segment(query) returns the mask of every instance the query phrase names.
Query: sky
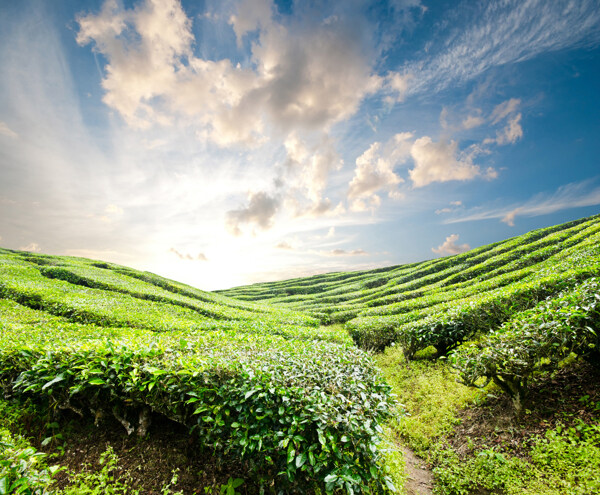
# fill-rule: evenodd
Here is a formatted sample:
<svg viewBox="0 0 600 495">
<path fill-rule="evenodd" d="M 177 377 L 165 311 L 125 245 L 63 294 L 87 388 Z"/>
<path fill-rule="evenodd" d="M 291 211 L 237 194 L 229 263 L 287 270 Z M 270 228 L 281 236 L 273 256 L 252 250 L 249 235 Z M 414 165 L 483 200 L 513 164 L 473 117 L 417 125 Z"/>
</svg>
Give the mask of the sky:
<svg viewBox="0 0 600 495">
<path fill-rule="evenodd" d="M 0 247 L 99 259 L 146 270 L 208 290 L 334 271 L 350 271 L 419 261 L 458 253 L 536 229 L 600 212 L 600 4 L 595 0 L 533 0 L 463 1 L 405 0 L 372 1 L 203 0 L 24 0 L 0 3 Z"/>
</svg>

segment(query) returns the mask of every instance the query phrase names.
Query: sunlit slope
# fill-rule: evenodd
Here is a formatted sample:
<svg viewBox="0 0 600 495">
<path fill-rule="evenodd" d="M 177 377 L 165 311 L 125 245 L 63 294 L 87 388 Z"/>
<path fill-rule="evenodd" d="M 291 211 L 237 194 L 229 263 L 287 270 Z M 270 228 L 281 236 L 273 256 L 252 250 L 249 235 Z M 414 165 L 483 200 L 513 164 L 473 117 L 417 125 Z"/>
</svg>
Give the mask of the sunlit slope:
<svg viewBox="0 0 600 495">
<path fill-rule="evenodd" d="M 26 306 L 82 323 L 90 323 L 107 326 L 124 326 L 155 331 L 227 329 L 253 333 L 268 333 L 318 338 L 342 342 L 347 338 L 342 334 L 318 330 L 318 320 L 295 311 L 247 302 L 236 301 L 227 297 L 202 291 L 146 272 L 141 272 L 117 265 L 78 258 L 51 256 L 4 250 L 0 250 L 0 297 L 13 300 Z"/>
<path fill-rule="evenodd" d="M 408 358 L 424 347 L 434 345 L 442 355 L 480 331 L 493 330 L 516 313 L 530 308 L 540 301 L 600 273 L 600 215 L 546 228 L 536 230 L 520 236 L 475 249 L 463 254 L 418 263 L 362 272 L 328 274 L 300 279 L 234 288 L 220 293 L 237 298 L 269 303 L 275 306 L 305 311 L 325 322 L 344 322 L 357 345 L 367 349 L 381 350 L 392 343 L 401 344 Z"/>
<path fill-rule="evenodd" d="M 151 274 L 92 260 L 0 250 L 0 386 L 13 397 L 24 396 L 46 401 L 52 409 L 67 409 L 96 420 L 113 416 L 130 432 L 145 436 L 151 414 L 160 414 L 186 425 L 208 451 L 242 459 L 254 479 L 273 481 L 288 491 L 332 490 L 343 487 L 358 493 L 372 488 L 376 493 L 386 482 L 377 445 L 381 424 L 392 408 L 389 390 L 368 353 L 355 348 L 345 330 L 319 327 L 319 320 L 291 310 L 232 300 L 225 296 L 207 293 Z"/>
</svg>

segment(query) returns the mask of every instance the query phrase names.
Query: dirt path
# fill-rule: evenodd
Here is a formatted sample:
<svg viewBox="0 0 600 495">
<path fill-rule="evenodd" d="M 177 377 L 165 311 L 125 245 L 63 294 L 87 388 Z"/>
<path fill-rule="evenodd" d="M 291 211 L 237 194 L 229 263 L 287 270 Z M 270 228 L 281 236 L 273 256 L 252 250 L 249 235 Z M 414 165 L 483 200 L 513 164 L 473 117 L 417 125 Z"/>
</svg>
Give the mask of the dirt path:
<svg viewBox="0 0 600 495">
<path fill-rule="evenodd" d="M 399 445 L 403 452 L 406 464 L 406 468 L 407 480 L 405 486 L 407 495 L 429 495 L 433 494 L 433 476 L 431 472 L 426 466 L 424 461 L 419 458 L 407 447 Z"/>
</svg>

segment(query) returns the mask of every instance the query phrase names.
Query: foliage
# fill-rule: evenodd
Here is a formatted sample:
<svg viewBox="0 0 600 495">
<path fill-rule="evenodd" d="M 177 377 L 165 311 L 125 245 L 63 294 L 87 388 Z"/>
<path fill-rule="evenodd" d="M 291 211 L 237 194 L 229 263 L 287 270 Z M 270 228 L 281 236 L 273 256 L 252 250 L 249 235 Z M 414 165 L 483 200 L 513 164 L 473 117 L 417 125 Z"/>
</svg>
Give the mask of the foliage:
<svg viewBox="0 0 600 495">
<path fill-rule="evenodd" d="M 161 414 L 184 425 L 214 454 L 242 459 L 254 484 L 274 480 L 286 493 L 314 490 L 322 492 L 379 493 L 402 481 L 401 458 L 391 437 L 381 444 L 383 423 L 392 417 L 391 425 L 413 449 L 437 461 L 442 488 L 453 494 L 474 488 L 465 481 L 462 461 L 440 450 L 436 440 L 453 428 L 456 410 L 479 396 L 477 391 L 455 383 L 456 375 L 445 360 L 429 361 L 418 357 L 441 357 L 458 348 L 451 356 L 465 383 L 479 385 L 488 378 L 521 396 L 534 373 L 554 367 L 571 352 L 598 360 L 598 278 L 600 274 L 600 215 L 536 231 L 449 257 L 361 272 L 336 273 L 208 293 L 171 280 L 110 263 L 78 258 L 50 256 L 0 249 L 0 385 L 7 394 L 42 399 L 53 408 L 93 416 L 99 425 L 107 414 L 115 416 L 130 433 L 146 434 L 150 414 Z M 469 461 L 479 488 L 510 491 L 518 478 L 543 485 L 544 461 L 574 446 L 568 433 L 557 431 L 555 437 L 539 440 L 531 450 L 534 467 L 489 449 Z M 378 371 L 372 355 L 367 351 L 385 351 L 376 358 L 407 411 L 397 415 L 390 389 Z M 79 487 L 101 485 L 112 476 L 115 460 L 107 454 L 102 481 L 81 477 Z M 45 465 L 25 462 L 22 477 L 33 482 L 45 473 Z M 221 488 L 228 494 L 237 491 L 240 481 L 233 479 Z M 591 460 L 595 454 L 587 443 L 580 455 Z M 596 439 L 595 429 L 579 436 Z"/>
<path fill-rule="evenodd" d="M 18 435 L 12 435 L 8 430 L 0 429 L 0 494 L 42 495 L 51 493 L 49 487 L 52 482 L 52 478 L 58 470 L 58 466 L 47 466 L 46 457 L 43 453 L 38 452 L 22 437 Z"/>
<path fill-rule="evenodd" d="M 600 347 L 600 283 L 598 278 L 591 278 L 571 290 L 561 293 L 555 297 L 546 299 L 534 308 L 517 314 L 496 331 L 483 337 L 478 341 L 463 346 L 453 355 L 452 360 L 464 384 L 476 387 L 481 378 L 486 378 L 488 383 L 493 380 L 499 387 L 511 396 L 518 410 L 521 406 L 521 400 L 527 395 L 527 386 L 535 372 L 545 369 L 555 369 L 559 363 L 572 353 L 597 358 Z"/>
<path fill-rule="evenodd" d="M 376 362 L 383 372 L 386 379 L 396 394 L 404 414 L 396 415 L 391 423 L 394 430 L 411 449 L 420 455 L 426 455 L 427 451 L 437 438 L 451 431 L 456 422 L 456 411 L 460 408 L 472 403 L 480 393 L 456 382 L 456 372 L 445 361 L 417 360 L 407 363 L 400 348 L 391 347 L 376 357 Z"/>
<path fill-rule="evenodd" d="M 459 458 L 455 452 L 449 449 L 439 448 L 435 454 L 438 465 L 434 470 L 438 483 L 438 493 L 456 495 L 476 493 L 485 491 L 493 493 L 505 493 L 509 495 L 534 495 L 542 493 L 550 495 L 569 495 L 599 493 L 600 486 L 600 425 L 593 423 L 589 425 L 579 421 L 575 426 L 567 428 L 560 426 L 547 432 L 545 436 L 533 438 L 529 460 L 513 457 L 496 449 L 485 449 L 468 458 Z"/>
<path fill-rule="evenodd" d="M 93 414 L 97 419 L 113 413 L 131 432 L 142 429 L 141 417 L 150 409 L 188 426 L 194 435 L 199 435 L 205 448 L 247 461 L 254 476 L 266 480 L 276 479 L 278 484 L 293 489 L 319 485 L 326 491 L 342 488 L 349 492 L 362 492 L 386 482 L 384 474 L 375 468 L 381 456 L 378 446 L 381 429 L 379 425 L 390 413 L 389 387 L 384 383 L 368 354 L 353 348 L 319 341 L 289 340 L 279 336 L 223 331 L 159 332 L 80 324 L 21 306 L 11 301 L 0 301 L 3 331 L 0 337 L 0 380 L 12 393 L 46 397 L 52 407 L 68 409 L 82 415 Z"/>
<path fill-rule="evenodd" d="M 88 465 L 83 471 L 71 476 L 70 485 L 59 493 L 62 495 L 139 495 L 139 490 L 132 488 L 128 479 L 119 479 L 116 475 L 119 460 L 112 447 L 109 446 L 106 451 L 101 454 L 99 459 L 100 469 L 97 471 L 90 470 Z"/>
</svg>

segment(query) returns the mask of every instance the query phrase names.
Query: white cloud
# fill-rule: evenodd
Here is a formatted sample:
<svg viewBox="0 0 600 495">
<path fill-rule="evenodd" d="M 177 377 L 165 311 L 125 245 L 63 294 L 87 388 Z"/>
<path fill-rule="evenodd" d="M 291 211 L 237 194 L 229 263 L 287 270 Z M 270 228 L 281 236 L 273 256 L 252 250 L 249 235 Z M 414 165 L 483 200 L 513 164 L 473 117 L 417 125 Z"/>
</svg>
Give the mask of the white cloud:
<svg viewBox="0 0 600 495">
<path fill-rule="evenodd" d="M 14 139 L 18 138 L 18 134 L 14 131 L 4 122 L 0 121 L 0 135 L 1 135 Z"/>
<path fill-rule="evenodd" d="M 193 36 L 190 22 L 178 0 L 145 0 L 132 9 L 122 9 L 115 0 L 107 0 L 99 14 L 80 15 L 77 41 L 82 44 L 92 43 L 108 60 L 103 81 L 105 102 L 120 113 L 129 125 L 145 128 L 155 123 L 166 125 L 178 117 L 198 127 L 200 136 L 209 138 L 222 147 L 236 143 L 255 147 L 263 143 L 272 124 L 286 132 L 297 130 L 322 130 L 355 114 L 363 97 L 382 88 L 382 79 L 372 73 L 374 62 L 364 44 L 369 32 L 360 22 L 338 15 L 327 24 L 310 21 L 310 15 L 285 25 L 275 20 L 273 2 L 265 0 L 243 0 L 230 20 L 240 44 L 245 34 L 258 30 L 257 39 L 251 45 L 251 65 L 234 65 L 228 58 L 215 61 L 196 57 L 192 52 Z"/>
<path fill-rule="evenodd" d="M 288 250 L 292 250 L 294 249 L 292 245 L 286 241 L 280 241 L 275 247 L 278 249 Z"/>
<path fill-rule="evenodd" d="M 459 239 L 459 234 L 451 234 L 450 236 L 446 237 L 445 242 L 436 248 L 432 248 L 433 252 L 440 255 L 453 255 L 462 253 L 470 250 L 470 246 L 467 244 L 458 245 L 457 242 Z"/>
<path fill-rule="evenodd" d="M 382 88 L 383 92 L 387 94 L 387 101 L 390 103 L 399 103 L 403 101 L 409 89 L 410 82 L 413 78 L 413 74 L 400 74 L 402 73 L 392 71 L 387 74 L 383 81 L 383 86 Z"/>
<path fill-rule="evenodd" d="M 486 2 L 479 4 L 481 8 L 465 8 L 464 3 L 458 3 L 454 12 L 449 13 L 445 24 L 447 31 L 428 50 L 432 55 L 408 64 L 402 70 L 416 75 L 408 90 L 411 93 L 438 91 L 470 81 L 493 67 L 531 59 L 542 53 L 577 47 L 597 47 L 600 43 L 600 11 L 595 0 L 582 0 L 569 2 L 538 0 L 507 0 L 502 2 Z M 471 26 L 464 30 L 463 25 Z"/>
<path fill-rule="evenodd" d="M 330 251 L 322 253 L 325 255 L 332 256 L 361 256 L 368 255 L 368 253 L 362 249 L 357 249 L 349 251 L 342 249 L 337 248 L 339 249 L 334 249 Z"/>
<path fill-rule="evenodd" d="M 191 44 L 193 40 L 190 21 L 185 14 L 178 0 L 148 0 L 131 10 L 122 10 L 117 0 L 106 0 L 99 15 L 90 14 L 78 17 L 79 31 L 77 35 L 77 42 L 82 45 L 94 42 L 96 50 L 104 55 L 108 60 L 102 85 L 105 91 L 104 102 L 117 110 L 130 125 L 143 128 L 147 127 L 153 122 L 165 124 L 169 122 L 169 117 L 155 107 L 152 102 L 154 98 L 167 96 L 172 90 L 176 90 L 176 82 L 181 75 L 175 70 L 181 67 L 182 58 L 191 54 Z"/>
<path fill-rule="evenodd" d="M 336 150 L 332 139 L 325 134 L 315 144 L 311 145 L 299 138 L 296 133 L 291 133 L 284 142 L 287 156 L 284 166 L 285 170 L 285 179 L 293 189 L 301 190 L 305 196 L 315 204 L 321 202 L 324 189 L 330 172 L 338 170 L 342 167 L 343 162 Z"/>
<path fill-rule="evenodd" d="M 485 119 L 479 115 L 469 115 L 464 119 L 462 123 L 462 127 L 467 130 L 480 126 L 485 123 Z"/>
<path fill-rule="evenodd" d="M 490 168 L 483 173 L 479 166 L 473 164 L 471 157 L 467 154 L 459 155 L 458 150 L 458 143 L 454 141 L 441 141 L 436 143 L 427 135 L 416 140 L 410 150 L 414 163 L 414 168 L 408 171 L 414 187 L 422 187 L 434 182 L 443 182 L 455 180 L 465 181 L 480 176 L 487 178 L 495 178 L 496 172 Z"/>
<path fill-rule="evenodd" d="M 106 205 L 105 212 L 108 214 L 119 216 L 122 216 L 124 212 L 122 208 L 118 206 L 113 204 Z"/>
<path fill-rule="evenodd" d="M 501 220 L 501 222 L 505 223 L 509 226 L 513 227 L 515 225 L 514 222 L 516 215 L 520 213 L 522 210 L 521 206 L 507 213 Z"/>
<path fill-rule="evenodd" d="M 520 124 L 521 119 L 521 115 L 520 113 L 515 116 L 509 120 L 505 128 L 497 133 L 496 141 L 497 145 L 512 144 L 523 137 L 523 132 L 522 128 Z"/>
<path fill-rule="evenodd" d="M 272 8 L 272 2 L 269 0 L 245 0 L 240 3 L 236 13 L 230 17 L 230 23 L 233 27 L 239 46 L 242 46 L 242 38 L 248 33 L 256 30 L 261 27 L 266 28 L 271 24 Z"/>
<path fill-rule="evenodd" d="M 440 209 L 434 210 L 437 215 L 450 213 L 454 211 L 459 207 L 462 206 L 462 201 L 451 201 L 450 203 L 450 207 L 445 207 Z"/>
<path fill-rule="evenodd" d="M 600 186 L 592 187 L 593 181 L 587 180 L 582 182 L 570 183 L 560 187 L 554 193 L 541 193 L 536 195 L 529 200 L 521 204 L 515 204 L 504 207 L 494 208 L 475 208 L 463 216 L 445 220 L 445 224 L 492 219 L 498 219 L 512 226 L 517 216 L 534 217 L 572 208 L 600 205 Z"/>
<path fill-rule="evenodd" d="M 356 166 L 354 176 L 349 185 L 348 198 L 352 203 L 352 208 L 359 211 L 378 206 L 380 201 L 376 193 L 381 190 L 386 190 L 391 197 L 398 197 L 395 186 L 405 181 L 393 171 L 396 166 L 405 162 L 410 152 L 412 133 L 399 133 L 384 145 L 379 142 L 374 143 L 360 156 L 356 160 Z"/>
<path fill-rule="evenodd" d="M 512 98 L 497 105 L 492 112 L 490 119 L 493 124 L 496 124 L 510 115 L 515 113 L 521 102 L 520 99 Z"/>
</svg>

